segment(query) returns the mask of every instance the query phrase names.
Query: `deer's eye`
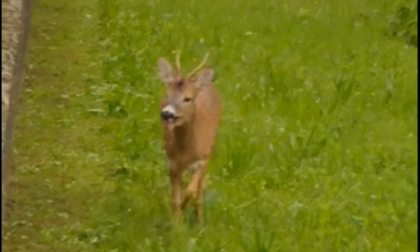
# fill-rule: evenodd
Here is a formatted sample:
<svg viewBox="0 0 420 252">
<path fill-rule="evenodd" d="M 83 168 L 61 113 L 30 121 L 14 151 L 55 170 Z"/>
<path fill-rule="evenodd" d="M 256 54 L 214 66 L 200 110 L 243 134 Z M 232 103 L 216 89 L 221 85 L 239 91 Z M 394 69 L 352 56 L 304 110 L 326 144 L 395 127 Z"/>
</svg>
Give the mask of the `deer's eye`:
<svg viewBox="0 0 420 252">
<path fill-rule="evenodd" d="M 184 100 L 184 102 L 190 102 L 192 99 L 189 97 L 185 97 Z"/>
</svg>

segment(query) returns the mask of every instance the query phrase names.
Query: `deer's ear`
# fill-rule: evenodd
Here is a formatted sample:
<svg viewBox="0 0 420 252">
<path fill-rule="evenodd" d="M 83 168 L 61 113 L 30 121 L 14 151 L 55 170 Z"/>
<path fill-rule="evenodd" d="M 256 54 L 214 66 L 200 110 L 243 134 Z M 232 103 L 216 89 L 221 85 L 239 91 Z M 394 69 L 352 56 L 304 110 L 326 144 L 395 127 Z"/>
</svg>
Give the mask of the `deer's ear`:
<svg viewBox="0 0 420 252">
<path fill-rule="evenodd" d="M 158 73 L 162 81 L 166 84 L 172 83 L 174 80 L 174 74 L 171 66 L 166 59 L 163 58 L 159 58 L 158 63 Z"/>
<path fill-rule="evenodd" d="M 202 86 L 211 84 L 213 80 L 214 76 L 214 72 L 213 69 L 209 68 L 206 68 L 199 72 L 196 77 L 196 81 L 195 83 L 198 88 L 202 87 Z"/>
</svg>

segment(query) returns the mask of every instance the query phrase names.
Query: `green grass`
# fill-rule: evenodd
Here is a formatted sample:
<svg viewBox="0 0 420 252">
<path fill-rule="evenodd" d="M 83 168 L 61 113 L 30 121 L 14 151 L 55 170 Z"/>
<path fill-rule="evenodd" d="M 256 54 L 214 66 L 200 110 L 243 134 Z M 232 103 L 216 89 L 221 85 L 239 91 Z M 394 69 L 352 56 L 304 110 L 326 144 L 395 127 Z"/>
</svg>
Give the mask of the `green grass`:
<svg viewBox="0 0 420 252">
<path fill-rule="evenodd" d="M 387 0 L 343 1 L 266 0 L 161 1 L 109 0 L 87 1 L 39 0 L 35 6 L 30 47 L 28 76 L 22 96 L 15 137 L 15 151 L 11 185 L 11 200 L 3 247 L 5 251 L 129 252 L 134 251 L 364 251 L 417 251 L 417 48 L 405 45 L 403 41 L 384 36 L 397 4 Z M 223 101 L 223 114 L 216 146 L 210 166 L 205 201 L 205 227 L 195 226 L 187 212 L 184 228 L 178 233 L 172 233 L 170 227 L 169 186 L 159 124 L 159 95 L 164 87 L 157 77 L 156 63 L 160 55 L 173 60 L 175 49 L 181 49 L 184 71 L 195 66 L 206 52 L 210 52 L 209 62 L 216 72 L 216 84 Z"/>
</svg>

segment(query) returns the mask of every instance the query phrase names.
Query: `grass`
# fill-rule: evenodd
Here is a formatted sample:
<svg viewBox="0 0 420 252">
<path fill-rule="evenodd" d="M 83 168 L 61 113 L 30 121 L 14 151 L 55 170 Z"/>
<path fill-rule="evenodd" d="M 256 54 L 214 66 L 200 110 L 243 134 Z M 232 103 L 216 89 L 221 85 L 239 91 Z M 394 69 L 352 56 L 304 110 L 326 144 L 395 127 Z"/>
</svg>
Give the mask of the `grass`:
<svg viewBox="0 0 420 252">
<path fill-rule="evenodd" d="M 39 0 L 34 10 L 27 76 L 17 120 L 9 213 L 2 248 L 6 251 L 82 251 L 86 252 L 173 251 L 417 251 L 417 49 L 384 35 L 396 4 L 391 1 L 293 1 L 219 0 L 209 1 L 113 1 L 107 0 L 89 1 Z M 208 50 L 211 63 L 217 74 L 215 83 L 222 97 L 224 109 L 216 147 L 210 166 L 205 202 L 205 227 L 195 226 L 187 216 L 184 229 L 175 234 L 170 231 L 169 186 L 158 120 L 159 95 L 163 87 L 157 77 L 156 64 L 158 57 L 164 56 L 172 60 L 175 49 L 181 49 L 183 69 L 192 68 Z"/>
</svg>

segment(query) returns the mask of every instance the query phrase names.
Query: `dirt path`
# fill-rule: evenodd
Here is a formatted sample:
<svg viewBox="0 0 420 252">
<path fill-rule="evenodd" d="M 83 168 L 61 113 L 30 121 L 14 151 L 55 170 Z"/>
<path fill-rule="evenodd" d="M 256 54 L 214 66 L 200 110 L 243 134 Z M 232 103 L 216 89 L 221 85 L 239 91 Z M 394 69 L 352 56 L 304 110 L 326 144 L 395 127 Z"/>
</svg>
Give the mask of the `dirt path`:
<svg viewBox="0 0 420 252">
<path fill-rule="evenodd" d="M 30 14 L 32 5 L 32 1 L 9 0 L 2 0 L 2 92 L 2 181 L 2 221 L 4 218 L 6 209 L 5 204 L 7 200 L 8 176 L 11 150 L 13 145 L 12 140 L 14 125 L 15 112 L 17 108 L 17 100 L 19 95 L 20 87 L 23 81 L 24 61 L 27 49 L 28 37 L 30 26 Z"/>
<path fill-rule="evenodd" d="M 61 237 L 56 237 L 56 228 L 71 228 L 82 225 L 83 216 L 89 212 L 89 203 L 101 192 L 95 191 L 95 183 L 100 180 L 100 167 L 105 161 L 101 157 L 106 148 L 106 137 L 100 133 L 104 123 L 102 119 L 89 114 L 88 110 L 95 102 L 90 95 L 90 85 L 99 80 L 100 72 L 95 34 L 96 18 L 96 1 L 39 0 L 35 2 L 30 39 L 27 72 L 19 106 L 19 113 L 16 119 L 14 150 L 10 181 L 10 198 L 8 202 L 9 215 L 5 224 L 5 233 L 3 239 L 2 251 L 68 251 L 59 247 Z"/>
</svg>

